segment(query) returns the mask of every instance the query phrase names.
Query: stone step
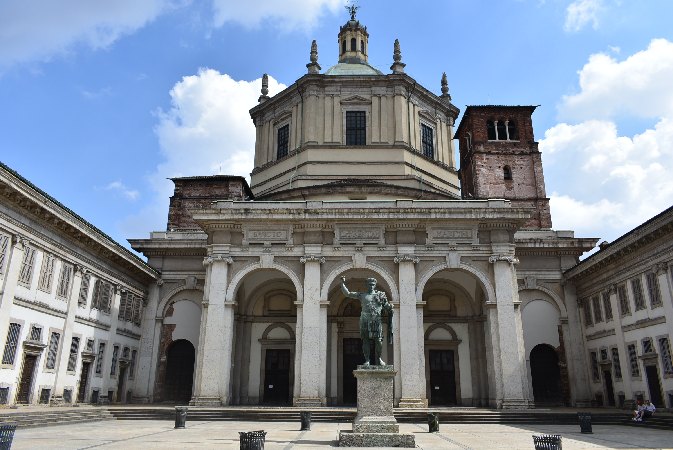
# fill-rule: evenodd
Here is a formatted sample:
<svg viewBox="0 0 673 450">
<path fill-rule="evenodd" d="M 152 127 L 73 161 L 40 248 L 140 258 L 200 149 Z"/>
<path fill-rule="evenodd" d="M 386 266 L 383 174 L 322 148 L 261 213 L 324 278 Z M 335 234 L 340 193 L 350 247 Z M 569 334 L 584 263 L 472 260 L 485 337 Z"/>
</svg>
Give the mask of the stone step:
<svg viewBox="0 0 673 450">
<path fill-rule="evenodd" d="M 87 409 L 51 408 L 45 407 L 44 409 L 40 409 L 28 411 L 6 412 L 0 412 L 0 423 L 13 423 L 17 425 L 17 428 L 26 428 L 47 426 L 76 423 L 100 421 L 107 420 L 114 420 L 114 417 L 105 409 L 100 408 L 92 409 Z"/>
</svg>

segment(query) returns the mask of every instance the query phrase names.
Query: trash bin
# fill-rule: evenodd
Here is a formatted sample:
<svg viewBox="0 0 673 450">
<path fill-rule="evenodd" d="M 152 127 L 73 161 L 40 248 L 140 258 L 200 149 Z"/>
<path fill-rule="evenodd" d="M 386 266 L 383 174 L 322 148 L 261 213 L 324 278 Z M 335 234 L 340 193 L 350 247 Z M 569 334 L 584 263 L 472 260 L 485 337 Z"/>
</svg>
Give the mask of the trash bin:
<svg viewBox="0 0 673 450">
<path fill-rule="evenodd" d="M 185 426 L 187 415 L 188 407 L 186 406 L 176 406 L 175 409 L 175 427 L 173 428 L 180 429 L 185 428 Z"/>
<path fill-rule="evenodd" d="M 562 450 L 561 437 L 560 435 L 545 435 L 537 436 L 533 435 L 533 438 L 535 450 Z"/>
<path fill-rule="evenodd" d="M 14 435 L 16 428 L 16 424 L 0 424 L 0 450 L 7 450 L 11 449 L 12 444 Z"/>
<path fill-rule="evenodd" d="M 301 426 L 300 430 L 303 431 L 310 430 L 311 426 L 311 412 L 309 411 L 301 411 L 300 414 Z"/>
<path fill-rule="evenodd" d="M 246 432 L 239 432 L 240 438 L 240 450 L 264 450 L 265 438 L 266 432 L 262 430 L 258 431 Z"/>
<path fill-rule="evenodd" d="M 578 412 L 577 414 L 580 426 L 581 432 L 582 433 L 592 434 L 592 417 L 590 412 Z"/>
<path fill-rule="evenodd" d="M 429 431 L 430 433 L 437 432 L 439 432 L 439 417 L 438 413 L 428 413 L 428 418 L 427 416 Z"/>
</svg>

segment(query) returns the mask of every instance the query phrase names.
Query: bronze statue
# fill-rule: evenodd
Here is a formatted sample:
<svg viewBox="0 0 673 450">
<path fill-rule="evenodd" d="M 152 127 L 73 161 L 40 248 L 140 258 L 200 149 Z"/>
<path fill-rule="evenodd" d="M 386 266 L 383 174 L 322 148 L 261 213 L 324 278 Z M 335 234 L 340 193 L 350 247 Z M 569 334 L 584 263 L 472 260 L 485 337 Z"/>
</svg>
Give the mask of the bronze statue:
<svg viewBox="0 0 673 450">
<path fill-rule="evenodd" d="M 357 11 L 359 8 L 360 7 L 353 5 L 349 5 L 351 6 L 345 6 L 345 7 L 349 12 L 351 16 L 351 20 L 355 20 L 355 18 Z"/>
<path fill-rule="evenodd" d="M 388 338 L 390 343 L 392 340 L 392 325 L 393 309 L 384 292 L 375 290 L 377 283 L 376 278 L 367 278 L 368 292 L 350 292 L 345 285 L 346 277 L 341 277 L 342 281 L 341 288 L 343 294 L 349 298 L 358 299 L 361 305 L 360 326 L 360 336 L 362 340 L 363 350 L 365 361 L 363 365 L 370 366 L 370 342 L 374 339 L 375 349 L 375 353 L 374 357 L 375 365 L 385 365 L 385 363 L 381 358 L 382 343 L 383 339 L 382 322 L 382 312 L 388 312 Z"/>
</svg>

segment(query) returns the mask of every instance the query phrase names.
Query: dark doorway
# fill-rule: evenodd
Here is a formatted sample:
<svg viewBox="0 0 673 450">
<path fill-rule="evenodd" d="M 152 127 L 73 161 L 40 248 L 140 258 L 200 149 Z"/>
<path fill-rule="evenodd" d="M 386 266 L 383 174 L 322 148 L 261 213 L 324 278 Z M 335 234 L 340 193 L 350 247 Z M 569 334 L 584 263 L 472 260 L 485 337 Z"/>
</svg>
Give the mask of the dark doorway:
<svg viewBox="0 0 673 450">
<path fill-rule="evenodd" d="M 188 340 L 177 340 L 171 344 L 167 352 L 166 374 L 165 381 L 165 400 L 181 403 L 187 402 L 191 399 L 192 391 L 195 356 L 195 350 L 193 345 Z"/>
<path fill-rule="evenodd" d="M 84 403 L 86 400 L 86 395 L 88 384 L 88 380 L 91 363 L 89 362 L 83 362 L 82 365 L 79 383 L 78 394 L 77 402 Z"/>
<path fill-rule="evenodd" d="M 24 354 L 23 365 L 16 402 L 19 403 L 29 403 L 31 390 L 34 377 L 34 372 L 37 360 L 37 355 Z"/>
<path fill-rule="evenodd" d="M 615 406 L 615 399 L 613 383 L 611 371 L 606 370 L 603 371 L 603 375 L 607 397 L 607 402 L 608 406 Z"/>
<path fill-rule="evenodd" d="M 659 382 L 658 370 L 655 365 L 646 365 L 645 369 L 650 396 L 650 400 L 654 405 L 658 407 L 658 405 L 664 406 L 663 398 L 660 381 Z"/>
<path fill-rule="evenodd" d="M 123 399 L 123 393 L 126 371 L 127 368 L 126 365 L 120 365 L 120 368 L 118 382 L 116 397 L 116 402 L 121 403 Z"/>
<path fill-rule="evenodd" d="M 556 350 L 551 346 L 544 344 L 539 344 L 533 348 L 530 354 L 530 362 L 534 401 L 537 403 L 552 403 L 556 404 L 562 401 L 560 377 L 559 359 Z"/>
<path fill-rule="evenodd" d="M 357 381 L 353 373 L 357 366 L 363 364 L 364 360 L 364 355 L 362 349 L 362 340 L 359 338 L 343 338 L 342 388 L 343 398 L 343 404 L 348 405 L 355 405 L 357 402 Z"/>
<path fill-rule="evenodd" d="M 285 405 L 290 404 L 290 359 L 291 354 L 289 349 L 266 349 L 265 361 L 264 392 L 263 402 L 266 404 L 272 404 Z"/>
<path fill-rule="evenodd" d="M 430 382 L 430 406 L 452 405 L 456 405 L 456 387 L 455 376 L 454 353 L 452 350 L 429 350 Z"/>
</svg>

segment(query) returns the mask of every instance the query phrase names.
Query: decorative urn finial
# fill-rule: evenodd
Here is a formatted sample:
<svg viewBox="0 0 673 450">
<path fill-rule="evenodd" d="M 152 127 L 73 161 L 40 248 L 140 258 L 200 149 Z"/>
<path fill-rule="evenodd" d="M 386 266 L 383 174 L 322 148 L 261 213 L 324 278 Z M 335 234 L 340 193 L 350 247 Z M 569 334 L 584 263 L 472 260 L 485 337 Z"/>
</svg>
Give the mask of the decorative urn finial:
<svg viewBox="0 0 673 450">
<path fill-rule="evenodd" d="M 449 101 L 451 100 L 451 97 L 449 93 L 448 83 L 446 73 L 444 72 L 441 79 L 441 91 L 442 93 L 441 98 L 446 100 Z"/>
<path fill-rule="evenodd" d="M 310 58 L 310 62 L 306 65 L 309 74 L 318 74 L 321 68 L 318 62 L 318 53 L 317 44 L 316 40 L 313 40 L 311 45 Z"/>
<path fill-rule="evenodd" d="M 398 39 L 395 39 L 394 44 L 394 49 L 393 58 L 394 62 L 390 68 L 394 73 L 404 73 L 404 67 L 407 65 L 401 62 L 402 58 L 401 53 L 400 44 Z"/>
<path fill-rule="evenodd" d="M 264 73 L 262 77 L 262 84 L 261 93 L 262 95 L 258 98 L 258 102 L 260 102 L 260 103 L 269 99 L 268 92 L 269 92 L 268 87 L 268 74 Z"/>
<path fill-rule="evenodd" d="M 349 6 L 345 6 L 345 8 L 349 11 L 351 18 L 351 20 L 355 21 L 356 14 L 359 7 L 353 4 Z"/>
</svg>

